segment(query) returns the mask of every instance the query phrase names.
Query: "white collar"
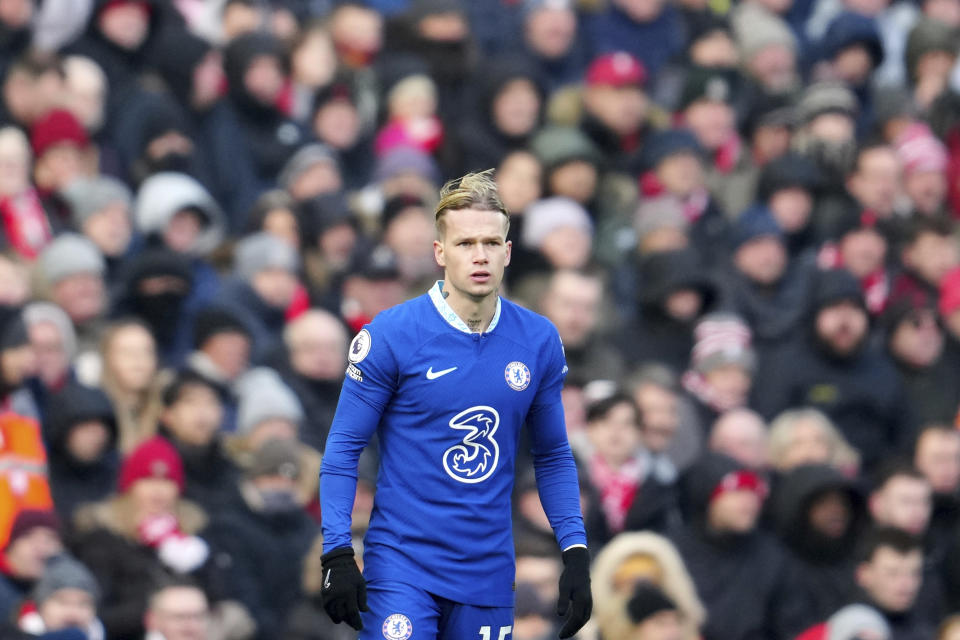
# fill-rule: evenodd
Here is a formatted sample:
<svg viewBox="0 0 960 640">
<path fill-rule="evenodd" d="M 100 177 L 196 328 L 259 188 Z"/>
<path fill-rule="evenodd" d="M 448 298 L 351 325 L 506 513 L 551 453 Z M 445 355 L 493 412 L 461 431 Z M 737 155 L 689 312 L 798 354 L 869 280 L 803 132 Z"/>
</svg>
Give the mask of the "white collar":
<svg viewBox="0 0 960 640">
<path fill-rule="evenodd" d="M 474 333 L 456 313 L 448 303 L 444 297 L 442 289 L 444 284 L 444 280 L 438 280 L 428 293 L 436 309 L 448 324 L 462 332 L 470 334 Z M 500 319 L 501 307 L 501 300 L 498 295 L 496 309 L 494 315 L 489 325 L 486 330 L 486 334 L 492 332 L 496 327 Z"/>
</svg>

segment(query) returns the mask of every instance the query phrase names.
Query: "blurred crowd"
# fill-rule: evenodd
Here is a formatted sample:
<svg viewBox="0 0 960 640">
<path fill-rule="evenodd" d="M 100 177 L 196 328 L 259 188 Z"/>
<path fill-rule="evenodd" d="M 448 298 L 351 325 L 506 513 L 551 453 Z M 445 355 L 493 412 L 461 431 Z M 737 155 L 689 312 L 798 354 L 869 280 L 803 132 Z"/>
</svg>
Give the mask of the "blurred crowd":
<svg viewBox="0 0 960 640">
<path fill-rule="evenodd" d="M 333 626 L 320 605 L 318 470 L 343 377 L 348 339 L 380 311 L 426 291 L 441 274 L 433 259 L 433 209 L 441 183 L 469 171 L 492 169 L 511 220 L 512 259 L 502 293 L 547 316 L 560 331 L 569 367 L 563 398 L 593 559 L 594 617 L 581 640 L 957 640 L 960 636 L 960 127 L 960 0 L 0 0 L 0 637 L 105 640 L 352 640 L 354 631 Z M 517 570 L 515 640 L 553 638 L 560 553 L 539 501 L 530 458 L 520 455 L 514 500 Z M 358 550 L 373 502 L 378 460 L 375 440 L 362 457 L 354 523 Z"/>
</svg>

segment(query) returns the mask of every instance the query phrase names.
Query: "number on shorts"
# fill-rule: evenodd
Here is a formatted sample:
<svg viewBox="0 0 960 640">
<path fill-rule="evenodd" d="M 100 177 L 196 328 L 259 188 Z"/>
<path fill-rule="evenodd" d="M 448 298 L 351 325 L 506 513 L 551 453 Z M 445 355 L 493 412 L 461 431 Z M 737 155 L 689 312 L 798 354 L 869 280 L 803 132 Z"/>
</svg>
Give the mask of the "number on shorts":
<svg viewBox="0 0 960 640">
<path fill-rule="evenodd" d="M 512 626 L 500 626 L 497 640 L 506 640 L 507 636 L 512 633 Z M 491 640 L 491 626 L 482 626 L 479 631 L 481 640 Z"/>
</svg>

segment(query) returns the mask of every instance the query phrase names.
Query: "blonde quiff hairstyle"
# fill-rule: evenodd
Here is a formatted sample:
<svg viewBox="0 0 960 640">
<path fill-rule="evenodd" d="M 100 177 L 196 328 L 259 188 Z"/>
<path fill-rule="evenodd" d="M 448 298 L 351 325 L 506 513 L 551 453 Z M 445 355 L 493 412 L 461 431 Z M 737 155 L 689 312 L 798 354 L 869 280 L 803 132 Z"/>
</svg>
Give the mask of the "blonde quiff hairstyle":
<svg viewBox="0 0 960 640">
<path fill-rule="evenodd" d="M 440 199 L 435 210 L 435 224 L 438 237 L 443 237 L 445 230 L 444 214 L 448 211 L 467 209 L 471 208 L 488 211 L 497 211 L 503 214 L 506 224 L 505 234 L 509 229 L 509 215 L 500 198 L 497 185 L 493 178 L 494 169 L 489 169 L 484 171 L 467 173 L 460 178 L 451 180 L 444 184 L 440 191 Z"/>
</svg>

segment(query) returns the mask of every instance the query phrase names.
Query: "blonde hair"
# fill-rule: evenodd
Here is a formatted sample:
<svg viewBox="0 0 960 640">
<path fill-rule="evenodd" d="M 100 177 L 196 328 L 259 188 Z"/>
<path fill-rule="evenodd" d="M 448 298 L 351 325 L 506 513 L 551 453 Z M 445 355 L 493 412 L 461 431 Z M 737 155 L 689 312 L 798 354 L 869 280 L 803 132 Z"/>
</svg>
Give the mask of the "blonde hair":
<svg viewBox="0 0 960 640">
<path fill-rule="evenodd" d="M 769 459 L 774 468 L 782 471 L 787 452 L 792 442 L 797 425 L 803 422 L 809 422 L 817 425 L 827 438 L 830 449 L 830 456 L 826 463 L 841 470 L 858 467 L 859 461 L 859 454 L 846 440 L 829 418 L 819 410 L 807 407 L 787 410 L 778 415 L 770 425 L 768 445 Z"/>
<path fill-rule="evenodd" d="M 497 211 L 503 214 L 506 224 L 506 230 L 509 230 L 509 214 L 500 198 L 497 185 L 493 178 L 494 169 L 489 169 L 484 171 L 467 173 L 463 177 L 448 181 L 442 188 L 440 192 L 440 199 L 435 210 L 435 223 L 438 236 L 442 237 L 445 231 L 444 214 L 448 211 L 472 208 L 488 211 Z"/>
</svg>

